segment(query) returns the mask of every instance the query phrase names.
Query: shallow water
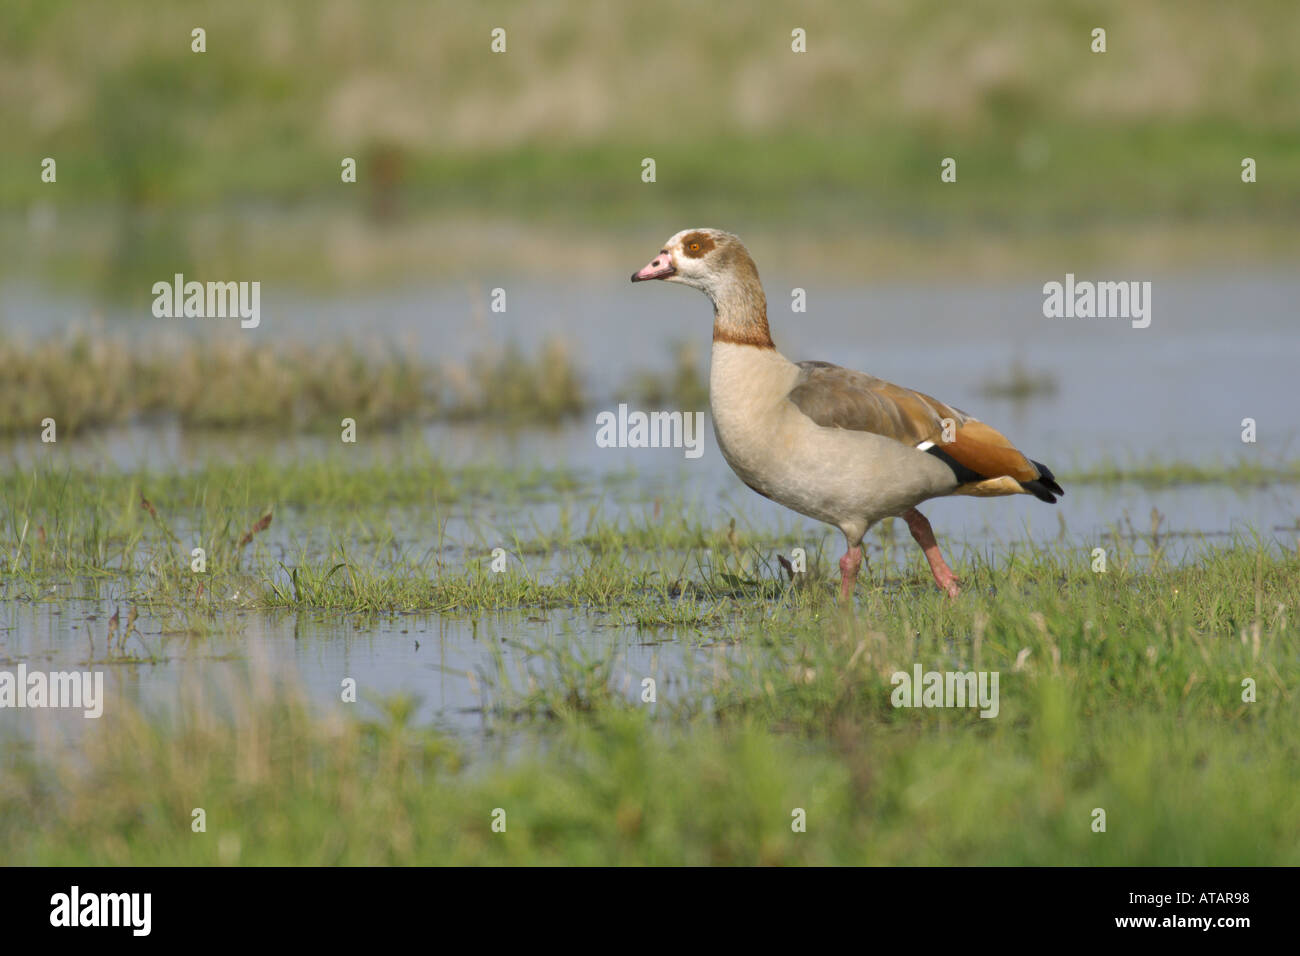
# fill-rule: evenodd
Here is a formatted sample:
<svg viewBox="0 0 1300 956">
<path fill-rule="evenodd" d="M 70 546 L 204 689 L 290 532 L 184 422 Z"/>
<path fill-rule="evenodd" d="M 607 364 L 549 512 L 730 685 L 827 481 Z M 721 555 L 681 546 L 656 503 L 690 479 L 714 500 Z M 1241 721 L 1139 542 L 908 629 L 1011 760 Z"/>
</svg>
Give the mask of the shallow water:
<svg viewBox="0 0 1300 956">
<path fill-rule="evenodd" d="M 791 357 L 829 360 L 927 391 L 994 424 L 1060 474 L 1102 463 L 1153 460 L 1216 463 L 1248 459 L 1277 464 L 1300 455 L 1300 417 L 1293 412 L 1300 343 L 1300 278 L 1275 274 L 1156 278 L 1152 326 L 1138 330 L 1117 319 L 1044 319 L 1041 284 L 849 287 L 783 277 L 767 281 L 774 337 Z M 596 655 L 616 647 L 615 685 L 636 694 L 644 676 L 668 679 L 730 652 L 700 636 L 618 627 L 581 610 L 479 616 L 228 612 L 218 635 L 196 639 L 164 635 L 160 622 L 144 616 L 139 627 L 159 663 L 104 665 L 109 701 L 169 702 L 189 671 L 238 677 L 249 666 L 295 677 L 323 707 L 337 705 L 342 677 L 357 679 L 363 700 L 402 691 L 421 697 L 421 714 L 470 739 L 483 728 L 484 680 L 465 677 L 504 664 L 508 671 L 535 665 L 517 648 L 570 641 Z M 43 460 L 112 467 L 187 468 L 212 459 L 324 456 L 399 458 L 421 444 L 449 466 L 472 463 L 571 469 L 586 477 L 583 489 L 520 506 L 487 496 L 441 513 L 449 560 L 474 561 L 483 550 L 549 529 L 598 503 L 605 518 L 642 515 L 655 503 L 774 534 L 792 531 L 833 556 L 842 545 L 836 534 L 751 493 L 730 473 L 708 431 L 700 459 L 688 460 L 679 449 L 599 449 L 594 414 L 560 428 L 516 431 L 469 425 L 434 425 L 413 433 L 365 436 L 359 445 L 341 448 L 335 435 L 188 434 L 166 424 L 117 428 L 45 446 L 29 440 L 0 443 L 0 459 L 24 467 Z M 609 396 L 631 370 L 664 366 L 669 340 L 698 343 L 702 363 L 707 359 L 709 304 L 692 290 L 609 279 L 576 287 L 486 280 L 479 286 L 418 289 L 325 302 L 264 288 L 262 326 L 249 332 L 231 325 L 206 332 L 265 338 L 342 336 L 364 341 L 402 341 L 430 358 L 457 359 L 510 337 L 531 348 L 553 334 L 572 340 L 596 394 Z M 1091 549 L 1115 531 L 1146 533 L 1156 509 L 1175 561 L 1252 531 L 1291 550 L 1300 544 L 1300 503 L 1294 486 L 1146 488 L 1125 484 L 1068 487 L 1066 497 L 1053 508 L 1028 498 L 936 500 L 924 508 L 946 547 L 959 559 L 965 550 L 998 556 L 1012 541 Z M 87 656 L 87 628 L 103 639 L 110 602 L 105 597 L 20 599 L 7 587 L 0 602 L 0 668 L 75 669 Z M 31 334 L 49 334 L 99 310 L 108 331 L 147 335 L 159 320 L 10 283 L 0 290 L 0 321 Z M 275 556 L 329 547 L 329 519 L 285 512 L 265 540 Z M 1057 392 L 1024 402 L 984 397 L 980 386 L 1014 361 L 1057 380 Z M 42 721 L 70 724 L 65 713 L 0 710 L 0 729 L 27 733 Z M 437 522 L 429 521 L 427 542 L 418 520 L 394 511 L 414 553 L 433 545 Z M 509 288 L 509 312 L 489 315 L 483 307 L 487 288 L 498 283 Z M 791 314 L 787 290 L 798 284 L 807 290 L 809 312 Z M 1258 443 L 1242 444 L 1241 420 L 1258 422 Z"/>
<path fill-rule="evenodd" d="M 1003 428 L 1034 457 L 1065 467 L 1103 457 L 1211 461 L 1250 453 L 1280 461 L 1300 454 L 1300 417 L 1291 412 L 1296 360 L 1300 358 L 1300 277 L 1278 273 L 1155 277 L 1151 325 L 1139 330 L 1123 319 L 1044 319 L 1042 282 L 1063 279 L 1065 268 L 1034 282 L 852 286 L 787 276 L 766 281 L 774 339 L 790 358 L 828 360 L 933 394 Z M 146 336 L 160 329 L 255 337 L 262 341 L 340 338 L 365 343 L 397 343 L 430 359 L 455 360 L 509 340 L 528 350 L 555 335 L 571 342 L 597 396 L 611 395 L 632 369 L 663 367 L 669 341 L 697 345 L 702 369 L 707 361 L 711 315 L 707 300 L 694 290 L 662 283 L 634 285 L 615 277 L 565 285 L 503 279 L 321 300 L 264 286 L 261 326 L 242 331 L 235 320 L 153 319 L 146 303 L 132 309 L 60 296 L 19 283 L 0 285 L 0 327 L 44 335 L 99 315 L 105 330 Z M 982 396 L 980 385 L 1006 372 L 1012 360 L 1058 380 L 1057 394 L 1020 402 Z M 509 293 L 506 313 L 487 312 L 488 289 L 499 286 Z M 791 313 L 789 291 L 797 285 L 807 291 L 807 313 Z M 1241 419 L 1257 419 L 1258 442 L 1243 448 Z M 1128 270 L 1094 278 L 1137 278 Z"/>
<path fill-rule="evenodd" d="M 96 670 L 103 671 L 107 711 L 125 702 L 137 705 L 174 704 L 180 682 L 194 675 L 214 686 L 248 680 L 248 671 L 293 679 L 321 707 L 342 707 L 342 680 L 357 680 L 357 712 L 374 717 L 378 699 L 401 693 L 418 699 L 417 716 L 461 737 L 470 737 L 488 726 L 486 710 L 498 702 L 497 687 L 503 680 L 518 692 L 527 689 L 528 674 L 543 675 L 547 664 L 530 653 L 530 647 L 559 644 L 593 656 L 606 654 L 614 643 L 614 688 L 628 696 L 640 694 L 642 678 L 651 677 L 663 688 L 670 674 L 678 675 L 726 649 L 723 645 L 705 649 L 672 642 L 666 630 L 642 635 L 601 623 L 600 616 L 572 610 L 524 611 L 472 617 L 409 613 L 361 615 L 341 613 L 232 611 L 223 614 L 220 633 L 198 637 L 166 632 L 160 622 L 145 612 L 137 623 L 143 645 L 157 660 L 103 663 L 107 612 L 105 602 L 72 598 L 46 602 L 6 601 L 0 614 L 0 669 L 14 671 L 21 661 L 29 671 L 84 670 L 93 633 Z M 70 731 L 95 724 L 76 711 L 0 709 L 0 728 L 38 733 L 55 726 Z M 127 654 L 143 655 L 133 636 L 124 647 Z"/>
</svg>

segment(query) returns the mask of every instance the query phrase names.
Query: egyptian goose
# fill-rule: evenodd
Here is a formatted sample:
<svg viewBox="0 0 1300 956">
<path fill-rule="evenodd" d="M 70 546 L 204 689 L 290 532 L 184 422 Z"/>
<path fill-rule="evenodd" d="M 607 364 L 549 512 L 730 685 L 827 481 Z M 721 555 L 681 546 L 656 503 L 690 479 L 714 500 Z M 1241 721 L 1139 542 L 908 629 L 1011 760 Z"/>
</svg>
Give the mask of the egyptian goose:
<svg viewBox="0 0 1300 956">
<path fill-rule="evenodd" d="M 999 432 L 966 413 L 922 393 L 825 362 L 791 362 L 776 349 L 769 332 L 765 296 L 755 264 L 738 236 L 702 227 L 676 233 L 650 263 L 630 277 L 635 282 L 656 279 L 685 284 L 703 291 L 713 303 L 714 317 L 710 378 L 710 406 L 719 447 L 732 470 L 754 491 L 793 510 L 841 529 L 848 547 L 840 561 L 842 598 L 849 600 L 862 562 L 861 541 L 869 527 L 886 517 L 901 516 L 925 554 L 937 585 L 951 597 L 958 595 L 958 581 L 942 555 L 929 522 L 915 507 L 926 499 L 955 494 L 982 497 L 1029 493 L 1050 504 L 1064 493 L 1047 466 L 1026 457 Z"/>
</svg>

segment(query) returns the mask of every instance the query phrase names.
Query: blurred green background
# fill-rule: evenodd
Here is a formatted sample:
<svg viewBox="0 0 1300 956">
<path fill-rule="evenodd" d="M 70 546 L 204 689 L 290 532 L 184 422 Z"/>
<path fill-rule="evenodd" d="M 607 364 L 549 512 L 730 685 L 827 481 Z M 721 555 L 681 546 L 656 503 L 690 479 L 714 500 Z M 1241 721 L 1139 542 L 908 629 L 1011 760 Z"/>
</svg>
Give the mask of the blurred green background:
<svg viewBox="0 0 1300 956">
<path fill-rule="evenodd" d="M 623 269 L 679 227 L 707 224 L 788 242 L 788 265 L 856 275 L 1017 274 L 1066 249 L 1082 265 L 1099 260 L 1195 265 L 1294 258 L 1300 206 L 1300 5 L 1293 0 L 1113 2 L 754 2 L 745 4 L 565 2 L 203 2 L 175 5 L 7 0 L 0 10 L 0 201 L 2 270 L 126 291 L 182 266 L 189 272 L 285 277 L 324 285 L 383 283 L 401 277 L 452 278 L 489 260 L 526 272 L 554 272 L 557 253 L 570 271 Z M 948 155 L 958 160 L 958 183 L 940 183 L 939 162 Z M 58 160 L 58 184 L 41 183 L 40 163 L 46 155 Z M 339 181 L 345 155 L 358 161 L 358 184 Z M 1239 163 L 1256 158 L 1259 183 L 1242 184 Z M 1092 28 L 1107 30 L 1107 53 L 1090 52 Z M 507 29 L 507 53 L 489 51 L 494 27 Z M 190 52 L 194 27 L 206 29 L 207 53 Z M 807 53 L 790 51 L 795 27 L 807 30 Z M 657 183 L 641 182 L 641 160 L 657 162 Z"/>
</svg>

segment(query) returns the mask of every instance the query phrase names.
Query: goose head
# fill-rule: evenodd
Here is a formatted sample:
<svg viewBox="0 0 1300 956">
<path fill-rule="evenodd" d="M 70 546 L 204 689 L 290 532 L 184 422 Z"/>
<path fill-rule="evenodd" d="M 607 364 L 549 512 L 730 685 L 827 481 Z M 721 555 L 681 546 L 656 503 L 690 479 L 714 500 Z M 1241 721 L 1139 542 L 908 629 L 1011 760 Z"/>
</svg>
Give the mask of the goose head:
<svg viewBox="0 0 1300 956">
<path fill-rule="evenodd" d="M 688 285 L 704 292 L 712 302 L 714 313 L 714 341 L 754 345 L 764 348 L 773 348 L 766 315 L 766 300 L 756 267 L 742 241 L 733 234 L 710 228 L 682 230 L 669 239 L 656 257 L 630 278 L 634 282 L 656 279 Z"/>
<path fill-rule="evenodd" d="M 735 235 L 712 228 L 685 229 L 670 238 L 654 259 L 630 277 L 633 282 L 657 279 L 689 285 L 713 296 L 724 286 L 732 281 L 748 279 L 751 272 L 753 280 L 757 282 L 757 272 L 749 255 L 742 242 Z"/>
</svg>

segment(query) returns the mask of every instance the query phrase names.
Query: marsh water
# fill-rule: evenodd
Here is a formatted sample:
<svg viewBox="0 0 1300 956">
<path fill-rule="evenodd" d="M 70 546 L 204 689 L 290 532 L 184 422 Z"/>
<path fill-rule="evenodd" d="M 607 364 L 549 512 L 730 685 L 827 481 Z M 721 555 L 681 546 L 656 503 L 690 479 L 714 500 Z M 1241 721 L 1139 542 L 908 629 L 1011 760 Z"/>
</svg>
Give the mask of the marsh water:
<svg viewBox="0 0 1300 956">
<path fill-rule="evenodd" d="M 1156 277 L 1151 325 L 1137 330 L 1125 319 L 1045 319 L 1041 283 L 852 286 L 779 276 L 766 279 L 774 338 L 790 358 L 829 360 L 929 392 L 992 423 L 1060 475 L 1102 467 L 1168 462 L 1282 464 L 1300 455 L 1300 416 L 1294 412 L 1300 347 L 1300 277 L 1275 273 Z M 295 677 L 320 702 L 337 702 L 341 677 L 356 678 L 366 708 L 378 697 L 402 691 L 420 698 L 420 714 L 470 738 L 483 725 L 481 680 L 466 676 L 503 665 L 521 675 L 537 661 L 524 649 L 562 641 L 596 655 L 615 654 L 614 682 L 630 695 L 642 676 L 677 677 L 730 652 L 707 633 L 639 629 L 582 608 L 485 614 L 273 612 L 231 608 L 213 636 L 169 636 L 146 614 L 138 624 L 160 662 L 105 665 L 108 700 L 169 702 L 189 672 L 236 677 L 251 668 Z M 475 560 L 483 551 L 597 505 L 608 518 L 682 507 L 712 521 L 797 534 L 833 558 L 843 546 L 838 534 L 751 493 L 728 471 L 707 428 L 701 457 L 689 460 L 681 449 L 598 448 L 595 411 L 561 427 L 510 430 L 497 426 L 439 424 L 395 434 L 367 435 L 355 446 L 341 446 L 337 434 L 193 433 L 156 421 L 95 432 L 49 446 L 32 439 L 5 439 L 0 454 L 11 467 L 51 461 L 109 468 L 187 469 L 212 460 L 243 461 L 262 456 L 389 460 L 423 447 L 448 466 L 489 463 L 507 469 L 541 466 L 575 471 L 587 480 L 560 500 L 518 504 L 485 489 L 468 504 L 451 508 L 441 529 L 395 512 L 412 547 L 443 547 L 448 562 Z M 336 338 L 401 345 L 431 359 L 454 361 L 507 339 L 527 350 L 556 335 L 570 341 L 601 409 L 612 409 L 621 382 L 638 369 L 663 367 L 672 341 L 697 345 L 701 370 L 707 362 L 711 310 L 698 292 L 656 283 L 631 287 L 623 276 L 566 284 L 484 278 L 472 283 L 319 299 L 286 290 L 263 290 L 261 327 L 240 331 L 237 321 L 199 320 L 201 335 L 257 336 L 266 341 Z M 1147 486 L 1126 481 L 1069 486 L 1067 496 L 1053 508 L 1029 498 L 936 500 L 924 509 L 950 553 L 998 554 L 1013 542 L 1081 548 L 1150 529 L 1155 511 L 1174 561 L 1251 533 L 1293 550 L 1300 539 L 1300 499 L 1294 484 Z M 36 601 L 0 583 L 0 668 L 74 669 L 87 657 L 87 634 L 103 633 L 113 589 L 67 580 Z M 0 286 L 0 328 L 35 337 L 92 320 L 113 333 L 148 337 L 163 320 L 18 282 Z M 330 515 L 300 513 L 273 526 L 266 546 L 286 556 L 332 537 Z M 1004 377 L 1013 363 L 1051 380 L 1054 388 L 1020 398 L 990 396 L 985 385 Z M 487 290 L 498 285 L 510 290 L 505 314 L 485 310 Z M 93 723 L 46 711 L 37 717 L 82 731 Z M 805 289 L 807 312 L 790 311 L 790 289 Z M 1242 442 L 1243 419 L 1255 420 L 1256 442 Z M 32 727 L 5 710 L 0 728 Z"/>
</svg>

